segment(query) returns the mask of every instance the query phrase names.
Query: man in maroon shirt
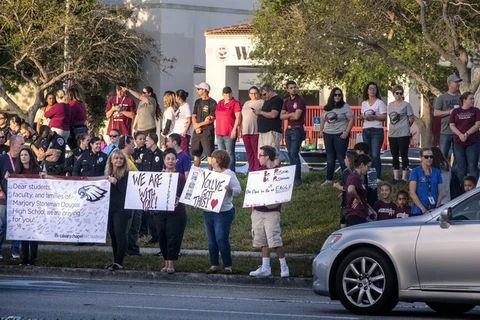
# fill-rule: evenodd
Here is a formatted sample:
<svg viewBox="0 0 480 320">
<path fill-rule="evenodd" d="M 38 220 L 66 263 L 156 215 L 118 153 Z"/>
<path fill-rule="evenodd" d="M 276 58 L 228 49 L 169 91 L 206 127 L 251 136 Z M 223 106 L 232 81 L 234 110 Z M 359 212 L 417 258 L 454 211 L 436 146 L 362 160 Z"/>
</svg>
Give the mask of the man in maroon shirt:
<svg viewBox="0 0 480 320">
<path fill-rule="evenodd" d="M 113 129 L 118 129 L 122 135 L 127 135 L 131 134 L 132 130 L 132 120 L 135 116 L 136 110 L 136 105 L 134 101 L 130 96 L 126 96 L 126 91 L 122 89 L 126 87 L 125 83 L 120 82 L 116 84 L 116 96 L 111 97 L 108 101 L 105 109 L 106 117 L 109 120 L 108 125 L 107 132 L 109 132 Z"/>
<path fill-rule="evenodd" d="M 297 94 L 298 89 L 295 81 L 288 81 L 286 86 L 289 97 L 284 101 L 280 117 L 281 120 L 288 120 L 288 126 L 285 135 L 285 140 L 290 160 L 290 165 L 296 165 L 295 176 L 295 185 L 301 185 L 301 165 L 299 155 L 301 145 L 305 137 L 305 132 L 304 128 L 306 105 L 305 100 Z"/>
</svg>

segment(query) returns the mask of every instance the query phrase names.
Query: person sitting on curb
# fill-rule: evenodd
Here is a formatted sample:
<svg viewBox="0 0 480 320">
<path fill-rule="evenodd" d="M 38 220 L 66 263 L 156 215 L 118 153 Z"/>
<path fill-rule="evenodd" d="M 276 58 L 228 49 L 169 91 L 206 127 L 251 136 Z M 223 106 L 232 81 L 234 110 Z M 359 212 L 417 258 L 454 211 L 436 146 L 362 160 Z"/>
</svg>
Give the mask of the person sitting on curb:
<svg viewBox="0 0 480 320">
<path fill-rule="evenodd" d="M 277 256 L 279 258 L 281 269 L 281 278 L 290 277 L 289 269 L 286 263 L 285 253 L 281 236 L 280 217 L 281 204 L 257 207 L 253 207 L 251 216 L 252 222 L 253 246 L 262 249 L 262 265 L 256 270 L 250 272 L 250 276 L 261 277 L 267 277 L 271 275 L 270 258 L 270 252 L 269 248 L 274 248 Z M 270 146 L 262 146 L 258 155 L 260 163 L 260 170 L 265 170 L 280 167 L 275 164 L 276 151 L 274 147 Z"/>
</svg>

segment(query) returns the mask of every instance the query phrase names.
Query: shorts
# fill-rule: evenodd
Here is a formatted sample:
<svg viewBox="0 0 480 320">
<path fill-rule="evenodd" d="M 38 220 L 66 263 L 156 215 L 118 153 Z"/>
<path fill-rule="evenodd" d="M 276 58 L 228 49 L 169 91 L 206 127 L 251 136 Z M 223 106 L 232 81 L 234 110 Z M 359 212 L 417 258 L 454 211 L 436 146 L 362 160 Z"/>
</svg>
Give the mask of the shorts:
<svg viewBox="0 0 480 320">
<path fill-rule="evenodd" d="M 209 129 L 203 131 L 199 134 L 195 133 L 194 132 L 191 138 L 191 155 L 201 157 L 203 152 L 207 157 L 210 157 L 214 150 L 214 137 L 215 139 L 214 131 Z"/>
<path fill-rule="evenodd" d="M 276 158 L 278 158 L 280 154 L 280 144 L 282 136 L 282 134 L 278 132 L 274 131 L 268 131 L 270 132 L 263 133 L 259 133 L 258 148 L 258 154 L 260 154 L 260 147 L 267 145 L 274 147 L 276 151 Z"/>
<path fill-rule="evenodd" d="M 264 212 L 258 211 L 253 209 L 251 216 L 252 223 L 252 227 L 253 247 L 259 248 L 267 246 L 271 248 L 283 247 L 283 244 L 281 236 L 280 219 L 280 211 Z"/>
</svg>

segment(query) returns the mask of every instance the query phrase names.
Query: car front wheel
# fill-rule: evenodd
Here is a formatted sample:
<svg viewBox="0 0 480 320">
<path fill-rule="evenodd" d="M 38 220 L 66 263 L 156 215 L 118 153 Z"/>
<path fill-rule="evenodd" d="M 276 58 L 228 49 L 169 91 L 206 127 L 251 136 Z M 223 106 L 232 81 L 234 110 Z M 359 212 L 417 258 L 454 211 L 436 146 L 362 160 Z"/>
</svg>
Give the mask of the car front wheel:
<svg viewBox="0 0 480 320">
<path fill-rule="evenodd" d="M 392 310 L 398 302 L 398 289 L 396 276 L 394 271 L 387 258 L 380 251 L 370 248 L 362 248 L 351 252 L 341 262 L 336 275 L 336 287 L 339 298 L 343 306 L 351 312 L 356 314 L 367 315 L 385 314 Z"/>
<path fill-rule="evenodd" d="M 477 305 L 467 304 L 445 303 L 440 303 L 428 302 L 427 305 L 433 310 L 439 313 L 441 313 L 447 315 L 459 315 L 463 313 L 467 312 L 473 309 Z"/>
</svg>

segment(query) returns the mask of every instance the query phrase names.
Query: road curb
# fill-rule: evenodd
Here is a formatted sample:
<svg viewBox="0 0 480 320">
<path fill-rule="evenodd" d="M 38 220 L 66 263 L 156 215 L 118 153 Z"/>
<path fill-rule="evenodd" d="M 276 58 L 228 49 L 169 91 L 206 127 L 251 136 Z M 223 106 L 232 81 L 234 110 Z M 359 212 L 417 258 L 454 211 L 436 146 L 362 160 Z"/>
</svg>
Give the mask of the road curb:
<svg viewBox="0 0 480 320">
<path fill-rule="evenodd" d="M 157 281 L 161 282 L 168 281 L 177 282 L 181 281 L 199 283 L 239 284 L 267 285 L 276 286 L 307 288 L 311 288 L 312 284 L 312 278 L 298 278 L 292 277 L 288 278 L 272 277 L 258 278 L 245 275 L 235 275 L 213 274 L 209 275 L 197 273 L 178 272 L 172 275 L 160 272 L 128 270 L 110 271 L 101 269 L 85 268 L 44 267 L 40 266 L 22 266 L 0 265 L 0 275 L 25 276 L 33 277 L 38 276 L 53 278 L 70 278 L 96 280 L 118 280 L 125 281 L 129 280 L 136 281 Z"/>
</svg>

